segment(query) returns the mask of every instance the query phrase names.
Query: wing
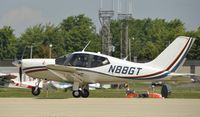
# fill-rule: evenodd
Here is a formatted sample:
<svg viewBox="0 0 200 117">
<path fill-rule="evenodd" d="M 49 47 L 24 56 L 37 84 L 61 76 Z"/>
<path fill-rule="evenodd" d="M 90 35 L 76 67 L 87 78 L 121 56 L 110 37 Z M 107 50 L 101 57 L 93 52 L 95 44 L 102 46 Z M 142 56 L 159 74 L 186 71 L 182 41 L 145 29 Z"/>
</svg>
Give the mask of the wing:
<svg viewBox="0 0 200 117">
<path fill-rule="evenodd" d="M 58 65 L 47 65 L 48 70 L 61 79 L 65 81 L 70 83 L 77 82 L 81 83 L 83 82 L 82 79 L 82 74 L 80 73 L 74 68 L 68 66 Z"/>
</svg>

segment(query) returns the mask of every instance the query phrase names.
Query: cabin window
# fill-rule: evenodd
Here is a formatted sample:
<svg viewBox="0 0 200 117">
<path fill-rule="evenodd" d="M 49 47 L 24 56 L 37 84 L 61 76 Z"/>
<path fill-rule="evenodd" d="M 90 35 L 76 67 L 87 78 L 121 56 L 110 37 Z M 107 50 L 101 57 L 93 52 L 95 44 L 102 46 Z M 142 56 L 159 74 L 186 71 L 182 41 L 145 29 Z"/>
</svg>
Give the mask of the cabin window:
<svg viewBox="0 0 200 117">
<path fill-rule="evenodd" d="M 69 58 L 66 62 L 65 65 L 70 66 L 80 67 L 84 67 L 88 68 L 97 67 L 109 64 L 109 62 L 107 58 L 95 55 L 82 53 L 77 53 L 79 54 L 74 54 L 71 56 Z"/>
<path fill-rule="evenodd" d="M 94 55 L 91 62 L 91 67 L 97 67 L 102 66 L 108 64 L 109 64 L 109 62 L 107 58 L 99 56 Z"/>
<path fill-rule="evenodd" d="M 82 67 L 89 67 L 89 55 L 87 54 L 74 54 L 69 61 L 67 65 L 69 66 Z"/>
</svg>

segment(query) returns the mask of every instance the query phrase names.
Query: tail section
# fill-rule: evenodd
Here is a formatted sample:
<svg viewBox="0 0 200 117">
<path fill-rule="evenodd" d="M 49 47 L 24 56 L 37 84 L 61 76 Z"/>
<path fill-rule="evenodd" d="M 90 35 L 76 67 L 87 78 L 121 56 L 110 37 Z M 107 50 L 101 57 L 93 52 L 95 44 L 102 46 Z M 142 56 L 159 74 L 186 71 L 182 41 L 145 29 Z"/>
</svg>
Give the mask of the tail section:
<svg viewBox="0 0 200 117">
<path fill-rule="evenodd" d="M 195 39 L 189 37 L 181 36 L 179 37 L 178 37 L 163 51 L 159 56 L 149 63 L 150 65 L 150 66 L 162 69 L 166 71 L 168 71 L 175 72 L 180 65 L 182 65 L 183 61 L 184 61 L 185 57 L 195 40 Z"/>
</svg>

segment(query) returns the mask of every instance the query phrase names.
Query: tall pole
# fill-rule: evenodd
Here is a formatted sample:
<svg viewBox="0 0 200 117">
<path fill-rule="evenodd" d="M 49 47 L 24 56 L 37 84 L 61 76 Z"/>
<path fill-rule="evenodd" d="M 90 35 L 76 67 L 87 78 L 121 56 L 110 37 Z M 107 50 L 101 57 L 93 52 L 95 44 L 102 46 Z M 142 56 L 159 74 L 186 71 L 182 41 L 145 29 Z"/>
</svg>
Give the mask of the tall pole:
<svg viewBox="0 0 200 117">
<path fill-rule="evenodd" d="M 100 11 L 102 8 L 103 4 L 102 0 L 100 0 Z"/>
<path fill-rule="evenodd" d="M 131 42 L 129 38 L 128 31 L 128 22 L 132 17 L 131 10 L 132 8 L 132 0 L 130 1 L 131 0 L 127 0 L 126 2 L 127 3 L 123 5 L 126 7 L 124 13 L 122 12 L 120 13 L 119 11 L 118 15 L 118 19 L 121 21 L 120 30 L 121 28 L 120 33 L 120 57 L 123 58 L 128 57 L 128 60 L 131 61 Z M 120 1 L 118 0 L 118 10 L 119 10 L 121 6 L 120 5 Z"/>
<path fill-rule="evenodd" d="M 129 61 L 131 61 L 132 60 L 131 55 L 132 57 L 131 52 L 131 39 L 128 39 L 129 41 L 128 40 L 129 44 L 128 42 L 129 48 Z"/>
<path fill-rule="evenodd" d="M 114 12 L 115 7 L 114 9 L 114 4 L 115 4 L 114 0 L 112 0 L 112 9 Z"/>
<path fill-rule="evenodd" d="M 128 32 L 128 21 L 125 21 L 125 54 L 126 56 L 125 57 L 129 56 L 127 57 L 130 58 L 129 55 L 130 57 L 129 52 L 129 45 Z"/>
<path fill-rule="evenodd" d="M 112 35 L 110 31 L 110 27 L 111 19 L 114 15 L 114 11 L 112 10 L 99 10 L 99 19 L 102 26 L 101 30 L 100 34 L 101 32 L 102 44 L 102 53 L 107 55 L 111 55 L 112 49 L 111 51 L 112 47 L 111 49 L 112 45 Z"/>
<path fill-rule="evenodd" d="M 49 57 L 50 59 L 52 55 L 50 54 L 52 54 L 51 50 L 52 52 L 52 44 L 50 44 L 49 47 Z"/>
<path fill-rule="evenodd" d="M 31 44 L 30 49 L 30 59 L 32 59 L 32 52 L 33 46 Z"/>
<path fill-rule="evenodd" d="M 122 60 L 123 56 L 123 46 L 122 48 L 123 42 L 123 23 L 121 23 L 120 26 L 120 57 Z"/>
</svg>

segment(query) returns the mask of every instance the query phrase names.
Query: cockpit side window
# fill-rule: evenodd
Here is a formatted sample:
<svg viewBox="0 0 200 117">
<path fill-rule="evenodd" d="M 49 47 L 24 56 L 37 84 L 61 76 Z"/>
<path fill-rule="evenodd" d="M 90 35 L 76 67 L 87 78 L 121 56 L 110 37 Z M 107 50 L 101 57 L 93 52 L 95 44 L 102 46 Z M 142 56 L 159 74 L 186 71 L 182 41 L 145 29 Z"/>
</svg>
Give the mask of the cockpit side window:
<svg viewBox="0 0 200 117">
<path fill-rule="evenodd" d="M 90 67 L 89 64 L 89 55 L 87 54 L 74 54 L 66 65 L 70 66 L 81 67 Z"/>
<path fill-rule="evenodd" d="M 92 60 L 91 63 L 91 67 L 97 67 L 109 64 L 109 62 L 107 58 L 95 55 L 94 55 Z"/>
</svg>

